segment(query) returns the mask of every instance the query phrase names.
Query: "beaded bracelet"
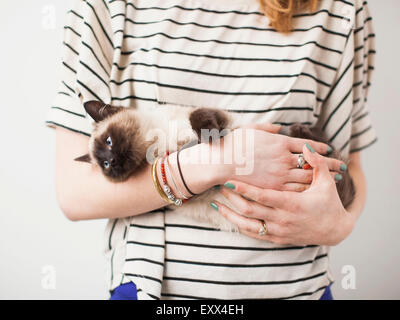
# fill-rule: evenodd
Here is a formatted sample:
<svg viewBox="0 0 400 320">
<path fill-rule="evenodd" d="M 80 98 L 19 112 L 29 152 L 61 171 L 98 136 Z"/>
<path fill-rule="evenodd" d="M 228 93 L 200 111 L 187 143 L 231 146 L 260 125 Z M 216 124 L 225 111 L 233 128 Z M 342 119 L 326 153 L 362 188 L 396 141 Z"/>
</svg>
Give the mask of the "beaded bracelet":
<svg viewBox="0 0 400 320">
<path fill-rule="evenodd" d="M 169 154 L 168 150 L 164 155 L 161 162 L 161 170 L 163 185 L 163 189 L 168 199 L 174 203 L 175 205 L 180 206 L 187 200 L 185 199 L 183 200 L 176 197 L 172 192 L 167 182 L 166 174 L 165 169 L 165 160 L 166 158 Z"/>
<path fill-rule="evenodd" d="M 163 190 L 160 185 L 158 178 L 157 171 L 157 166 L 158 160 L 161 158 L 157 158 L 154 162 L 152 166 L 152 174 L 153 182 L 155 187 L 162 199 L 163 199 L 167 202 L 173 204 L 171 203 L 175 203 L 167 197 L 163 191 Z"/>
</svg>

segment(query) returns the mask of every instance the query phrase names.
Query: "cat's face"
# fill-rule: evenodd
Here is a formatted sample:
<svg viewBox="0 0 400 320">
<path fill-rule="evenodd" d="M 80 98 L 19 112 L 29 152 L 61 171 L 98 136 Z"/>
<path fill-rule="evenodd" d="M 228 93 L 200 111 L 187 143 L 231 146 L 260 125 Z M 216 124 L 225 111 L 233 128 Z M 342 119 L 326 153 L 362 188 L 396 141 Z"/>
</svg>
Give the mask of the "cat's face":
<svg viewBox="0 0 400 320">
<path fill-rule="evenodd" d="M 95 101 L 90 101 L 85 104 L 85 109 L 95 121 L 95 127 L 89 141 L 89 154 L 80 157 L 74 160 L 89 162 L 98 165 L 101 169 L 106 177 L 115 182 L 124 181 L 128 178 L 144 164 L 146 156 L 146 149 L 147 145 L 142 136 L 140 128 L 139 120 L 130 113 L 127 108 L 111 106 Z"/>
<path fill-rule="evenodd" d="M 145 155 L 138 145 L 134 134 L 126 129 L 125 124 L 118 124 L 115 120 L 107 125 L 107 129 L 93 139 L 92 146 L 91 155 L 103 172 L 103 174 L 112 180 L 117 181 L 122 181 L 127 179 L 134 172 L 139 169 L 143 162 L 143 158 Z"/>
</svg>

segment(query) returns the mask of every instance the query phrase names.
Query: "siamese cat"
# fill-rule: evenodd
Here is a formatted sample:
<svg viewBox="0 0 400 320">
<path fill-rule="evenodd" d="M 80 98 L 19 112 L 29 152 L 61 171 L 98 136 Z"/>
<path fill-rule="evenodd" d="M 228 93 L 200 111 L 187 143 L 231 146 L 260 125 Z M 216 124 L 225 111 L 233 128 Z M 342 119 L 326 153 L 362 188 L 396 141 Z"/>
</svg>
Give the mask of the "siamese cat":
<svg viewBox="0 0 400 320">
<path fill-rule="evenodd" d="M 96 101 L 89 101 L 84 104 L 85 111 L 95 120 L 93 131 L 89 141 L 89 153 L 75 159 L 77 161 L 89 162 L 93 165 L 100 167 L 105 177 L 114 182 L 121 182 L 126 180 L 141 169 L 146 163 L 163 154 L 168 150 L 173 152 L 190 142 L 207 141 L 212 143 L 213 139 L 223 137 L 227 132 L 239 126 L 227 111 L 209 108 L 199 108 L 195 109 L 169 104 L 156 105 L 152 108 L 141 110 L 115 106 Z M 234 209 L 219 192 L 212 188 L 199 195 L 195 196 L 181 207 L 170 205 L 166 209 L 179 210 L 184 214 L 197 220 L 210 223 L 217 228 L 222 230 L 237 231 L 237 227 L 210 208 L 209 203 L 215 199 Z M 342 173 L 343 179 L 337 183 L 338 192 L 344 206 L 350 205 L 355 195 L 354 185 L 349 173 Z M 323 142 L 328 144 L 320 130 L 297 124 L 290 127 L 290 136 Z M 329 156 L 340 160 L 340 154 L 334 150 Z"/>
</svg>

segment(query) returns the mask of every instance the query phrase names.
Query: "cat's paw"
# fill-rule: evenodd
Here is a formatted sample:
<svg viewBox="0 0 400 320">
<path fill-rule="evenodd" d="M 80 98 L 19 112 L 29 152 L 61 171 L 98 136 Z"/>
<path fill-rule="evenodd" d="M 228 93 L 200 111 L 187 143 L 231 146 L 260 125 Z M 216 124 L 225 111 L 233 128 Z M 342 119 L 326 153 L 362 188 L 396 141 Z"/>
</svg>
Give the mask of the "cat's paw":
<svg viewBox="0 0 400 320">
<path fill-rule="evenodd" d="M 199 140 L 203 142 L 210 142 L 214 139 L 218 139 L 223 136 L 227 134 L 227 131 L 229 123 L 229 118 L 227 113 L 221 110 L 208 108 L 200 108 L 195 110 L 190 114 L 189 118 L 192 128 L 195 132 Z"/>
</svg>

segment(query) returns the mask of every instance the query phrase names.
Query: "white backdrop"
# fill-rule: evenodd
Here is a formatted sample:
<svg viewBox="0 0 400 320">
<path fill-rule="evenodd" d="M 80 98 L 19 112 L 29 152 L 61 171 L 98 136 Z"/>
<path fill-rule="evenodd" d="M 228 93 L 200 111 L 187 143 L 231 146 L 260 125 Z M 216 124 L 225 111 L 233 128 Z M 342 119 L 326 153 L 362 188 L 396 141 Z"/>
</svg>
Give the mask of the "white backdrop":
<svg viewBox="0 0 400 320">
<path fill-rule="evenodd" d="M 73 1 L 39 0 L 2 0 L 0 4 L 0 32 L 2 43 L 0 54 L 0 82 L 2 106 L 0 124 L 0 299 L 104 299 L 109 297 L 104 283 L 103 234 L 105 221 L 70 222 L 64 217 L 55 200 L 53 166 L 55 139 L 54 131 L 44 126 L 45 114 L 57 90 L 60 75 L 61 45 L 65 14 Z M 351 299 L 400 299 L 400 242 L 398 238 L 400 223 L 400 176 L 397 166 L 400 155 L 400 132 L 398 125 L 400 118 L 400 86 L 397 78 L 400 73 L 399 50 L 399 38 L 395 33 L 400 23 L 400 2 L 396 0 L 370 0 L 369 4 L 375 20 L 378 47 L 377 64 L 369 101 L 373 121 L 379 136 L 379 142 L 363 153 L 363 160 L 368 182 L 368 199 L 365 210 L 352 235 L 332 251 L 332 266 L 336 281 L 333 287 L 334 298 Z M 345 272 L 354 270 L 356 276 L 355 289 L 346 289 Z M 54 287 L 46 280 L 55 279 Z"/>
</svg>

